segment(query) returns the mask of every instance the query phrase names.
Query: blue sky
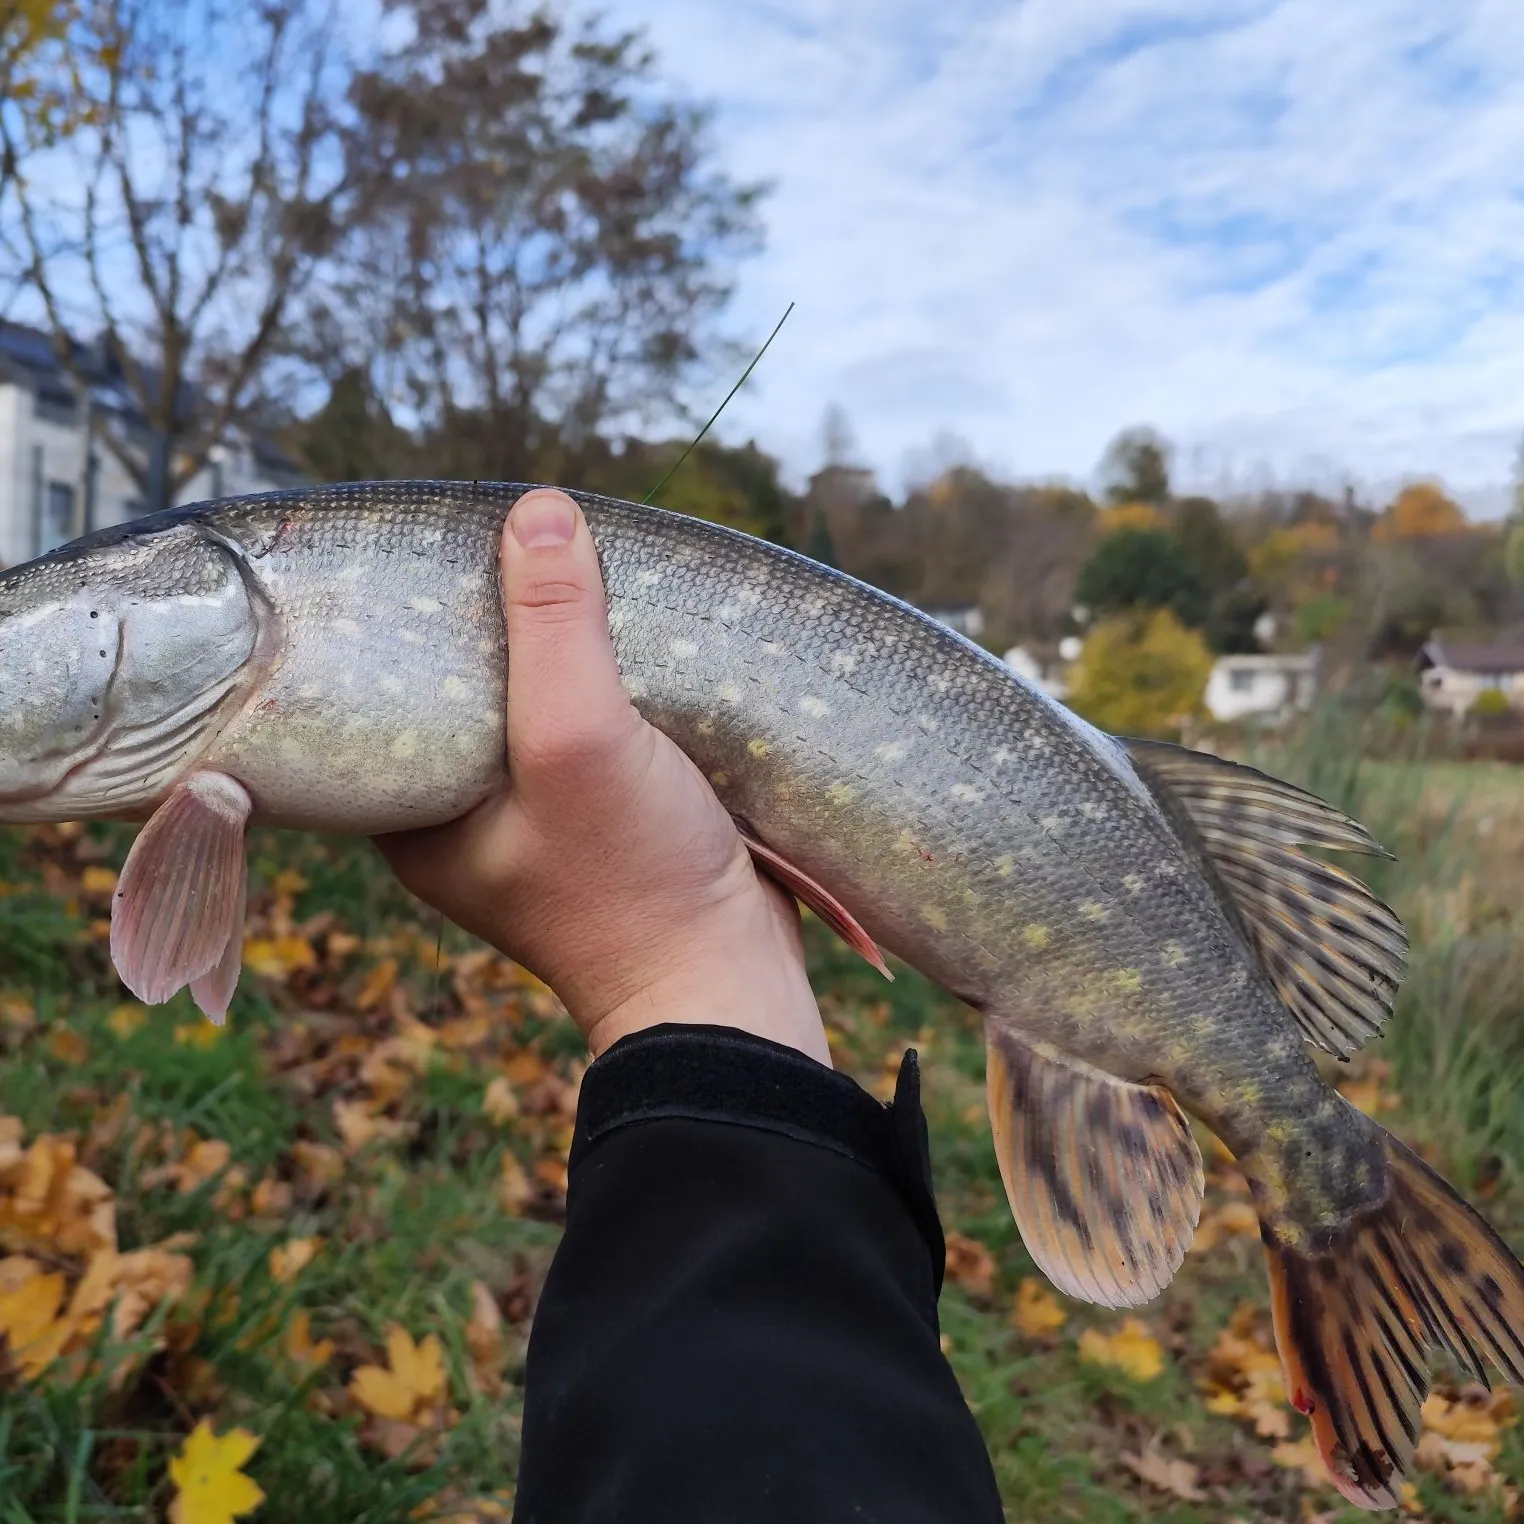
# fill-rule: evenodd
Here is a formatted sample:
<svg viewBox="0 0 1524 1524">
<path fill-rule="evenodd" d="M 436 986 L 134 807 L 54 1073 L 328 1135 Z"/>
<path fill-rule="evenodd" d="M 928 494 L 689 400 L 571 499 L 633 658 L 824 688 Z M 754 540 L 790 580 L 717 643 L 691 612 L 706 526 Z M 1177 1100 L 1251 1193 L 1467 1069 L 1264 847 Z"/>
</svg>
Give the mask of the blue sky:
<svg viewBox="0 0 1524 1524">
<path fill-rule="evenodd" d="M 820 463 L 823 410 L 835 402 L 849 415 L 862 457 L 894 485 L 960 457 L 1009 475 L 1088 479 L 1108 438 L 1123 425 L 1150 422 L 1176 441 L 1181 478 L 1215 490 L 1273 482 L 1334 486 L 1348 478 L 1377 498 L 1409 476 L 1437 474 L 1479 512 L 1500 511 L 1524 426 L 1524 4 L 1505 0 L 607 0 L 608 20 L 646 29 L 670 81 L 715 105 L 721 154 L 738 176 L 771 180 L 768 249 L 745 269 L 734 318 L 746 337 L 759 342 L 791 299 L 799 308 L 720 430 L 731 440 L 754 436 L 800 477 Z"/>
</svg>

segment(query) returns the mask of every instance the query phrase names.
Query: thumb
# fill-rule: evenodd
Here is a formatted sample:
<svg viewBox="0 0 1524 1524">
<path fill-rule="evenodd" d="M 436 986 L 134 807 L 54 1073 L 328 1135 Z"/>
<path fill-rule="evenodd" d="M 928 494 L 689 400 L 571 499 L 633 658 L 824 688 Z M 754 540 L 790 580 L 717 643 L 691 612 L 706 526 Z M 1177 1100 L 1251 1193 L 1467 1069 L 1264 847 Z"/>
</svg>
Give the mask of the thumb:
<svg viewBox="0 0 1524 1524">
<path fill-rule="evenodd" d="M 542 784 L 572 784 L 572 776 L 605 762 L 638 730 L 640 721 L 621 684 L 608 627 L 603 586 L 595 546 L 580 509 L 570 496 L 554 488 L 536 488 L 522 495 L 507 516 L 501 543 L 501 570 L 509 655 L 507 704 L 508 764 L 517 791 L 532 793 Z"/>
</svg>

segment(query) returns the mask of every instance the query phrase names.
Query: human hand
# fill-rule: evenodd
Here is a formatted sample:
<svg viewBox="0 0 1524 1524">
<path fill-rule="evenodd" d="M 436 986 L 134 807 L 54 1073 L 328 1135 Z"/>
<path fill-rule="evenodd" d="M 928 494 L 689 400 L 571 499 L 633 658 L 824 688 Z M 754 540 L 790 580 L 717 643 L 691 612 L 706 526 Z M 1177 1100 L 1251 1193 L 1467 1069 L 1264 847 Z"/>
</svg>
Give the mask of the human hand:
<svg viewBox="0 0 1524 1524">
<path fill-rule="evenodd" d="M 596 552 L 581 512 L 567 494 L 543 487 L 524 494 L 510 511 L 500 546 L 509 660 L 507 703 L 509 785 L 455 823 L 377 838 L 377 844 L 406 888 L 529 969 L 553 988 L 597 1054 L 625 1035 L 662 1022 L 713 1023 L 750 1031 L 831 1063 L 820 1015 L 806 975 L 797 906 L 787 892 L 757 874 L 736 828 L 700 772 L 673 742 L 639 716 L 622 688 L 613 652 Z"/>
</svg>

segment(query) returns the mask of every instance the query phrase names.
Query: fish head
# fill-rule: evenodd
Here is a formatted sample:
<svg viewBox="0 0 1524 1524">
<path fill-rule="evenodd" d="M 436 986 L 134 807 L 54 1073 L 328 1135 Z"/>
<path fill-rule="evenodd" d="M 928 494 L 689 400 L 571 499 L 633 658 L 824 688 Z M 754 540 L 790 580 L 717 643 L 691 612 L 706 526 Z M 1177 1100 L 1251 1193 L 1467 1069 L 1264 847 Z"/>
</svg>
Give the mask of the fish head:
<svg viewBox="0 0 1524 1524">
<path fill-rule="evenodd" d="M 59 821 L 87 816 L 133 817 L 151 806 L 197 759 L 259 674 L 270 633 L 269 606 L 235 548 L 191 522 L 182 521 L 148 533 L 105 532 L 0 575 L 0 821 Z"/>
</svg>

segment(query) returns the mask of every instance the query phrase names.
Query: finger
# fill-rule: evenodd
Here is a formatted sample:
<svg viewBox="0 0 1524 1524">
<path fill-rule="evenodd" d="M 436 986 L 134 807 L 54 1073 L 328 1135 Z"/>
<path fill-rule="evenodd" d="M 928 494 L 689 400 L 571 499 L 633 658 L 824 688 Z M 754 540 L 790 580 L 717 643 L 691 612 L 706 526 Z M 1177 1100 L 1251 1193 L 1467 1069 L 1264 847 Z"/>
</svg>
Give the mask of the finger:
<svg viewBox="0 0 1524 1524">
<path fill-rule="evenodd" d="M 603 587 L 595 547 L 581 511 L 567 493 L 539 487 L 521 496 L 507 517 L 502 540 L 502 576 L 509 656 L 507 723 L 510 768 L 517 789 L 532 790 L 543 780 L 562 778 L 604 758 L 627 741 L 640 724 L 620 681 L 608 626 Z"/>
</svg>

